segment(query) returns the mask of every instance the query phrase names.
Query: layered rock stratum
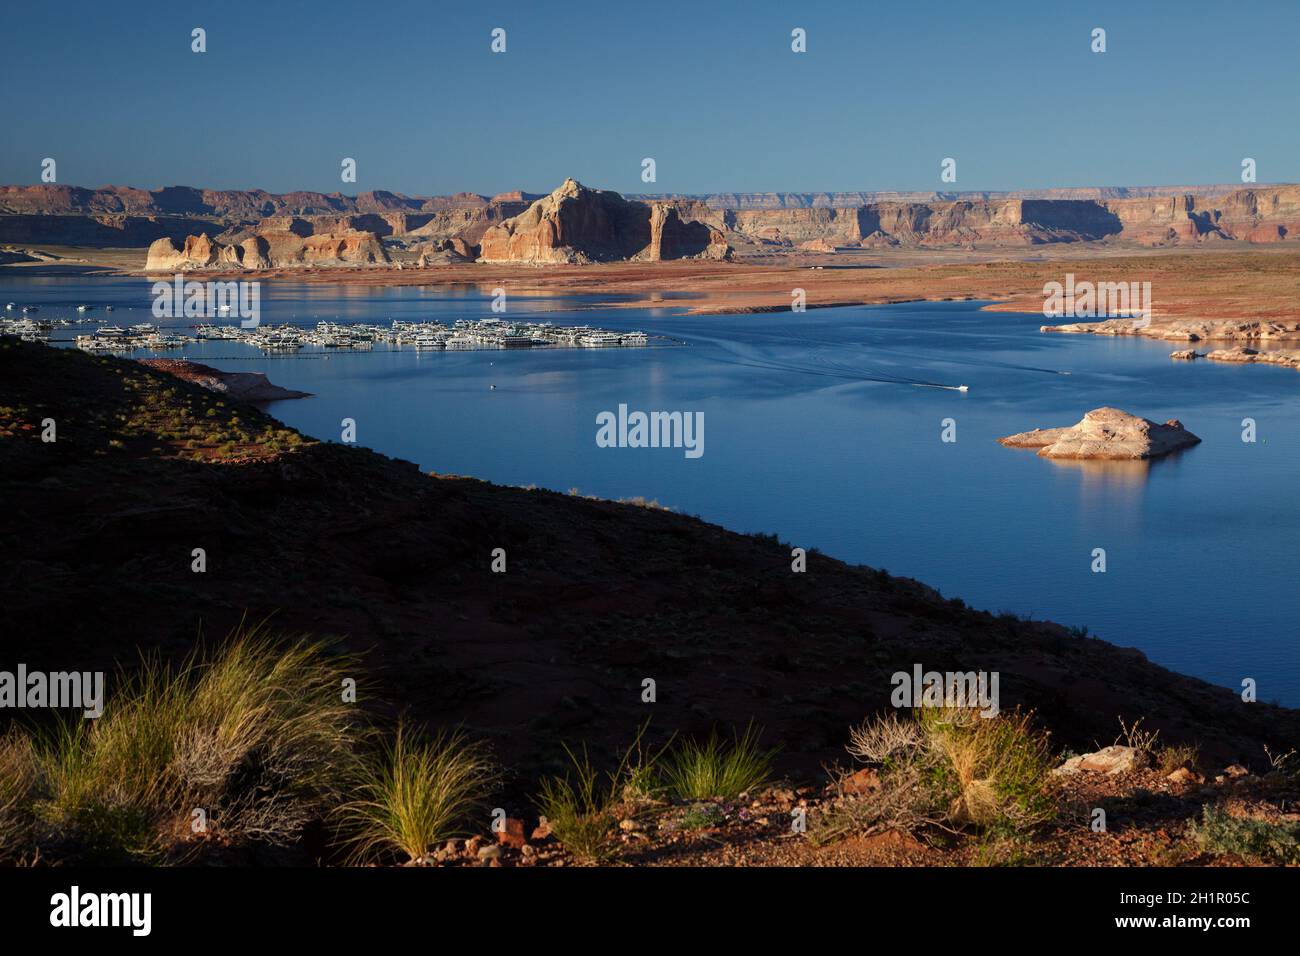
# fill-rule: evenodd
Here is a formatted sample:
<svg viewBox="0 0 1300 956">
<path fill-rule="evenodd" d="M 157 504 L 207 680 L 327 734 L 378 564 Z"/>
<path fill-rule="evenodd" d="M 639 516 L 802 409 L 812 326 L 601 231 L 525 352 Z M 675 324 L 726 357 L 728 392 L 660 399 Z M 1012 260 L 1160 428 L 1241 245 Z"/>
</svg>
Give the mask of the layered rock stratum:
<svg viewBox="0 0 1300 956">
<path fill-rule="evenodd" d="M 241 242 L 225 244 L 211 239 L 205 233 L 198 236 L 188 236 L 179 248 L 170 237 L 161 238 L 150 244 L 145 265 L 145 272 L 181 272 L 190 270 L 263 269 L 309 266 L 388 264 L 391 260 L 381 241 L 374 233 L 358 231 L 301 235 L 289 229 L 255 232 Z"/>
<path fill-rule="evenodd" d="M 1102 407 L 1088 412 L 1075 426 L 1033 430 L 1001 438 L 998 442 L 1007 447 L 1038 449 L 1039 456 L 1056 459 L 1097 460 L 1140 460 L 1156 458 L 1199 443 L 1201 439 L 1185 429 L 1179 421 L 1173 420 L 1160 424 L 1111 407 Z"/>
<path fill-rule="evenodd" d="M 497 263 L 583 263 L 626 260 L 649 261 L 688 258 L 725 259 L 731 252 L 721 231 L 697 220 L 684 218 L 677 206 L 668 203 L 631 201 L 614 192 L 588 188 L 570 178 L 549 195 L 533 203 L 524 213 L 489 228 L 480 237 L 480 260 Z"/>
<path fill-rule="evenodd" d="M 365 230 L 383 239 L 443 240 L 457 238 L 475 247 L 489 231 L 489 261 L 565 262 L 658 255 L 662 258 L 721 255 L 724 243 L 739 250 L 798 251 L 821 252 L 842 247 L 1019 247 L 1072 242 L 1125 243 L 1153 247 L 1230 243 L 1262 244 L 1295 241 L 1300 234 L 1300 185 L 1115 187 L 993 192 L 728 193 L 705 196 L 626 196 L 594 189 L 577 204 L 588 211 L 550 208 L 568 183 L 547 197 L 522 192 L 421 197 L 376 190 L 352 196 L 301 191 L 277 195 L 260 190 L 207 190 L 176 186 L 153 190 L 108 186 L 96 189 L 51 185 L 0 187 L 0 242 L 131 247 L 167 237 L 178 243 L 203 231 L 225 243 L 239 243 L 255 233 L 290 229 L 301 236 Z M 651 236 L 656 218 L 664 240 L 655 245 Z M 551 203 L 533 219 L 536 203 Z"/>
</svg>

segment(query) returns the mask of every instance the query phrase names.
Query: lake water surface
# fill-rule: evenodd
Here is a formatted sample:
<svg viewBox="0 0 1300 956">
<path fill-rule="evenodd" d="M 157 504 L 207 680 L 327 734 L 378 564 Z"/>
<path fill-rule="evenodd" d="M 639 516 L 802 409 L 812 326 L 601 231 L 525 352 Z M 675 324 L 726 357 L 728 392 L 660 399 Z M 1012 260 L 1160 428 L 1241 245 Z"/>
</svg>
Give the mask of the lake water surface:
<svg viewBox="0 0 1300 956">
<path fill-rule="evenodd" d="M 614 498 L 642 496 L 742 532 L 773 532 L 792 543 L 917 578 L 977 607 L 1052 619 L 1142 651 L 1159 663 L 1227 686 L 1255 678 L 1260 698 L 1300 706 L 1300 372 L 1282 368 L 1170 361 L 1171 342 L 1040 334 L 1041 316 L 980 312 L 977 303 L 933 303 L 761 315 L 685 317 L 671 297 L 657 309 L 609 308 L 609 299 L 511 297 L 509 316 L 545 311 L 553 322 L 662 333 L 684 344 L 657 348 L 451 352 L 305 350 L 288 358 L 267 356 L 234 342 L 210 342 L 167 352 L 233 371 L 264 371 L 275 384 L 315 393 L 310 399 L 274 403 L 269 412 L 314 437 L 339 439 L 342 418 L 356 419 L 358 442 L 428 469 Z M 997 445 L 996 437 L 1033 428 L 1069 425 L 1102 404 L 1161 421 L 1177 417 L 1204 442 L 1176 457 L 1146 465 L 1061 464 Z M 262 323 L 479 318 L 492 314 L 483 292 L 262 283 Z M 72 317 L 75 302 L 117 303 L 100 321 L 126 325 L 152 320 L 145 280 L 7 278 L 0 281 L 3 299 L 42 304 L 41 318 Z M 598 448 L 596 416 L 621 404 L 633 410 L 704 412 L 704 455 L 688 460 L 681 449 Z M 1258 441 L 1242 442 L 1242 419 L 1257 421 Z M 1107 573 L 1091 572 L 1096 547 L 1106 549 Z M 956 442 L 942 442 L 943 419 L 955 419 Z M 55 330 L 67 340 L 82 329 Z"/>
</svg>

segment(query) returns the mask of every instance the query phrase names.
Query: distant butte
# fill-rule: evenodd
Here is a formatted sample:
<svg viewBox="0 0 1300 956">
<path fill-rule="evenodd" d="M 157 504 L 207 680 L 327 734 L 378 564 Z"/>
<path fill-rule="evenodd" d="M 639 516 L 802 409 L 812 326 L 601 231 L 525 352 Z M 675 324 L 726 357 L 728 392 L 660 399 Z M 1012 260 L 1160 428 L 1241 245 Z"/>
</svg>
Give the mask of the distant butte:
<svg viewBox="0 0 1300 956">
<path fill-rule="evenodd" d="M 729 259 L 731 250 L 721 230 L 697 220 L 684 218 L 678 206 L 672 203 L 629 201 L 616 192 L 588 188 L 571 178 L 547 196 L 531 204 L 523 213 L 488 228 L 481 236 L 479 259 L 491 263 L 559 263 L 580 264 L 605 261 L 657 261 L 688 258 Z"/>
</svg>

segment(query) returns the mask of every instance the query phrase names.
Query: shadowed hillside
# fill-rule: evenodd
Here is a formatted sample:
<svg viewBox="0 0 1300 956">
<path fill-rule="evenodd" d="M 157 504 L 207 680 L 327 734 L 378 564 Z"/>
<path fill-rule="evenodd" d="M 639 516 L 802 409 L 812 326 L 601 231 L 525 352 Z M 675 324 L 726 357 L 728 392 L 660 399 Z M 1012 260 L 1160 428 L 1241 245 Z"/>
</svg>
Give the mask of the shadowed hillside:
<svg viewBox="0 0 1300 956">
<path fill-rule="evenodd" d="M 622 741 L 648 716 L 657 730 L 696 733 L 755 719 L 782 748 L 783 767 L 807 771 L 840 751 L 846 726 L 888 706 L 891 673 L 913 669 L 1000 671 L 1002 708 L 1033 707 L 1061 744 L 1084 747 L 1113 738 L 1117 714 L 1163 730 L 1165 741 L 1194 740 L 1224 760 L 1258 761 L 1265 741 L 1284 748 L 1300 741 L 1299 715 L 1161 669 L 1136 652 L 1078 636 L 1056 625 L 973 611 L 916 582 L 811 553 L 806 574 L 791 573 L 789 547 L 662 510 L 420 473 L 414 465 L 360 449 L 305 440 L 262 413 L 133 362 L 7 341 L 0 348 L 0 490 L 6 503 L 0 523 L 0 556 L 7 597 L 1 612 L 6 659 L 49 668 L 109 668 L 152 646 L 178 657 L 201 635 L 220 637 L 245 617 L 272 616 L 280 629 L 338 636 L 364 659 L 386 702 L 436 723 L 459 723 L 488 736 L 522 774 L 553 761 L 559 740 Z M 657 681 L 658 703 L 641 703 L 642 680 Z M 493 548 L 506 549 L 507 573 L 490 571 Z M 58 423 L 55 444 L 39 438 L 46 417 Z M 195 547 L 206 550 L 206 573 L 190 570 Z"/>
</svg>

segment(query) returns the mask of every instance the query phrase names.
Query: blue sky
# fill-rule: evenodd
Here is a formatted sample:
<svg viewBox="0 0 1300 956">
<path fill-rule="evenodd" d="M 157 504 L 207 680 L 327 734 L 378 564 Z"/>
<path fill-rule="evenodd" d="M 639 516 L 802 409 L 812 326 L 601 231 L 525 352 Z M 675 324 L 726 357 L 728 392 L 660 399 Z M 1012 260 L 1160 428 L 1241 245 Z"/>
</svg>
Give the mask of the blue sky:
<svg viewBox="0 0 1300 956">
<path fill-rule="evenodd" d="M 1299 181 L 1300 3 L 1290 0 L 1221 3 L 909 2 L 651 2 L 481 3 L 418 2 L 110 3 L 99 2 L 10 4 L 0 32 L 0 183 L 38 183 L 42 158 L 56 158 L 59 183 L 358 191 L 382 188 L 414 194 L 548 190 L 569 175 L 596 186 L 630 192 L 996 189 L 1081 185 L 1185 184 L 1238 181 L 1242 157 L 1257 159 L 1259 182 Z M 356 185 L 339 181 L 344 156 L 358 160 Z M 191 53 L 190 30 L 207 29 L 208 53 Z M 790 30 L 806 28 L 808 53 L 791 53 Z M 940 161 L 957 159 L 957 183 L 940 183 Z M 489 51 L 492 28 L 507 30 L 507 53 Z M 657 183 L 641 183 L 641 158 L 656 159 Z M 1090 52 L 1092 28 L 1107 30 L 1107 53 Z"/>
</svg>

